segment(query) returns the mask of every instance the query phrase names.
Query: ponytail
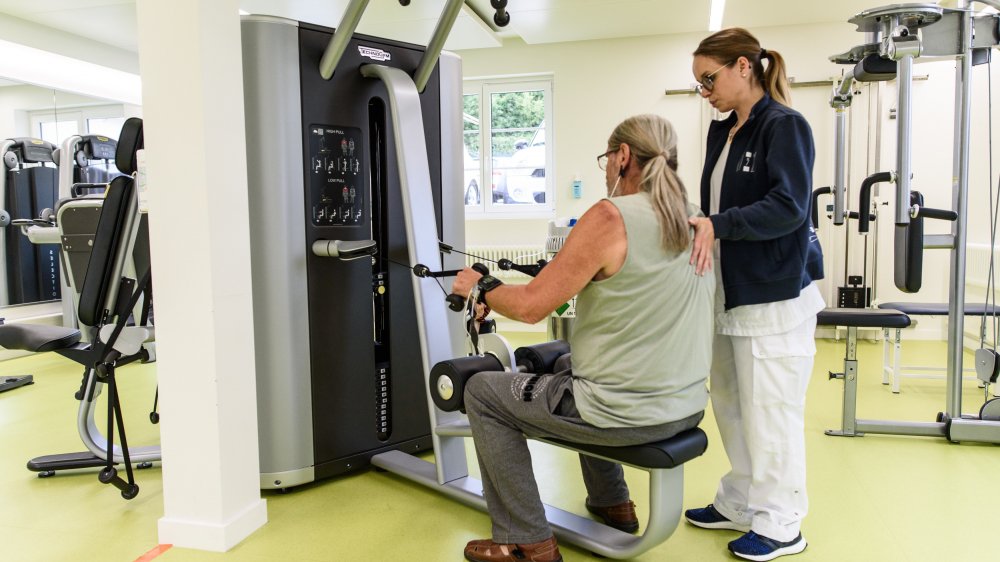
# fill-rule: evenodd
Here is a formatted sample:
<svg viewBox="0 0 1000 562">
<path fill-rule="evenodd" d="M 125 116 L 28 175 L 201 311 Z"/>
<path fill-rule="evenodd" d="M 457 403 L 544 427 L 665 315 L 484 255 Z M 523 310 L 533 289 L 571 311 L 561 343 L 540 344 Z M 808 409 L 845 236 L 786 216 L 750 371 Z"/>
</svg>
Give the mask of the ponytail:
<svg viewBox="0 0 1000 562">
<path fill-rule="evenodd" d="M 677 140 L 675 131 L 668 121 L 656 115 L 646 114 L 632 117 L 618 125 L 609 139 L 608 146 L 613 147 L 628 143 L 641 170 L 639 189 L 650 194 L 651 202 L 661 230 L 661 244 L 667 252 L 682 252 L 690 245 L 691 235 L 688 219 L 688 202 L 687 193 L 677 173 Z"/>
<path fill-rule="evenodd" d="M 776 51 L 769 51 L 762 49 L 759 62 L 755 66 L 755 72 L 758 67 L 763 69 L 763 73 L 761 82 L 764 89 L 772 99 L 786 106 L 791 106 L 791 97 L 788 79 L 786 73 L 786 66 L 783 57 Z M 768 68 L 764 69 L 762 63 L 765 58 L 769 60 Z"/>
</svg>

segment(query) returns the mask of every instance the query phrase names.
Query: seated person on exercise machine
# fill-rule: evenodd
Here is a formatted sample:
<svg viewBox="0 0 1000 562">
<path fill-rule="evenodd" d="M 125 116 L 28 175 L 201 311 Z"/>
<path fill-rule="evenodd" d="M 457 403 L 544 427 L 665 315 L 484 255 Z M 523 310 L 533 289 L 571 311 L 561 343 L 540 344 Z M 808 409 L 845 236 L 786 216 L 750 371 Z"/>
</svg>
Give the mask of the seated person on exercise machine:
<svg viewBox="0 0 1000 562">
<path fill-rule="evenodd" d="M 676 137 L 672 124 L 657 115 L 639 115 L 618 124 L 597 164 L 605 171 L 608 196 L 585 212 L 554 259 L 528 285 L 504 285 L 467 268 L 456 277 L 452 292 L 465 296 L 479 283 L 485 304 L 507 317 L 535 324 L 577 294 L 577 316 L 571 341 L 571 369 L 539 378 L 535 374 L 480 373 L 468 381 L 464 398 L 482 475 L 483 492 L 492 522 L 492 540 L 474 540 L 466 546 L 464 554 L 469 561 L 562 561 L 534 479 L 525 436 L 552 437 L 580 443 L 623 446 L 663 440 L 699 424 L 708 400 L 706 385 L 711 359 L 714 277 L 697 275 L 689 263 L 692 235 L 687 220 L 700 212 L 687 201 L 686 192 L 676 172 Z M 638 522 L 620 464 L 580 455 L 587 495 L 586 508 L 611 526 L 630 533 L 638 530 Z"/>
</svg>

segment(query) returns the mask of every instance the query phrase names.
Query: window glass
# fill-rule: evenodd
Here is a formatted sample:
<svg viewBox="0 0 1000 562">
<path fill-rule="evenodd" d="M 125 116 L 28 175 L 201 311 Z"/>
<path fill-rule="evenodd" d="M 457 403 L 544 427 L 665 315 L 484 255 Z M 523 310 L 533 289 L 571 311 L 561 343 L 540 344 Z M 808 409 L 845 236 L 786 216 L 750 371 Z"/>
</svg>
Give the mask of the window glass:
<svg viewBox="0 0 1000 562">
<path fill-rule="evenodd" d="M 51 120 L 49 121 L 43 121 L 39 123 L 38 134 L 40 138 L 57 146 L 59 146 L 62 140 L 73 135 L 79 134 L 79 124 L 77 120 L 67 121 L 61 120 L 59 121 Z"/>
<path fill-rule="evenodd" d="M 487 80 L 467 81 L 464 108 L 466 160 L 466 214 L 488 216 L 539 215 L 550 214 L 554 206 L 551 181 L 552 173 L 552 143 L 546 143 L 546 130 L 551 130 L 551 82 L 533 77 L 531 81 L 505 80 L 493 82 Z M 479 178 L 490 178 L 488 190 L 478 189 L 478 199 L 469 195 L 469 170 L 475 164 L 479 169 Z"/>
</svg>

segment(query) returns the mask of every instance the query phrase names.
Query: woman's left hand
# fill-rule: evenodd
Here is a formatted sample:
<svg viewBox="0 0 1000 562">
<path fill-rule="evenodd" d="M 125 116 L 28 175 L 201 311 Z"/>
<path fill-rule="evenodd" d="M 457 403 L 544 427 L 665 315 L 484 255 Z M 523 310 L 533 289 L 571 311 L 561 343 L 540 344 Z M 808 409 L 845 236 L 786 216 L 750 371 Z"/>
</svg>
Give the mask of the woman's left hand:
<svg viewBox="0 0 1000 562">
<path fill-rule="evenodd" d="M 706 217 L 691 217 L 688 222 L 695 230 L 691 259 L 689 263 L 695 265 L 697 275 L 704 275 L 705 272 L 711 270 L 712 264 L 714 243 L 715 239 L 714 234 L 714 228 L 710 219 Z"/>
</svg>

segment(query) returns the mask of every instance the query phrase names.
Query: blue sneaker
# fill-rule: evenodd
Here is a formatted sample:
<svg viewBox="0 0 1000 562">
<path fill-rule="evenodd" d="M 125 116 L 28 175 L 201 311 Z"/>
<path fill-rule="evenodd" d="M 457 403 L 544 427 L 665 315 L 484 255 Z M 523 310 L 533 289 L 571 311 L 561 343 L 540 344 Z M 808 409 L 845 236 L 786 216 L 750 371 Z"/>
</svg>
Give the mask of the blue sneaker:
<svg viewBox="0 0 1000 562">
<path fill-rule="evenodd" d="M 711 503 L 704 508 L 690 509 L 685 511 L 685 517 L 689 523 L 698 527 L 709 529 L 719 529 L 740 531 L 745 533 L 750 530 L 750 525 L 741 525 L 728 519 L 717 511 Z"/>
<path fill-rule="evenodd" d="M 737 557 L 757 562 L 768 561 L 781 556 L 801 553 L 806 548 L 807 544 L 801 533 L 791 541 L 785 542 L 780 542 L 750 531 L 741 537 L 729 543 L 728 548 Z"/>
</svg>

